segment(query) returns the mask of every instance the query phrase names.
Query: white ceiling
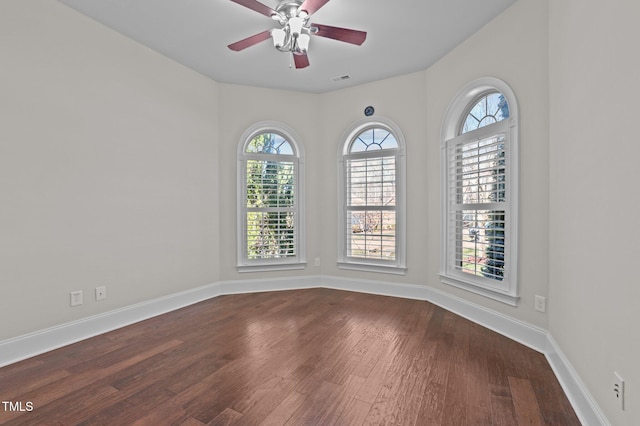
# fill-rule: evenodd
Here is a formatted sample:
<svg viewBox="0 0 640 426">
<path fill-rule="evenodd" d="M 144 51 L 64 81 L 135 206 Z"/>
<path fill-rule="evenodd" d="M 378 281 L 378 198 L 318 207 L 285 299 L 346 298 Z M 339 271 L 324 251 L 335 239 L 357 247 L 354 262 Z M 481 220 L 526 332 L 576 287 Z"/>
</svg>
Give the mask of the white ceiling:
<svg viewBox="0 0 640 426">
<path fill-rule="evenodd" d="M 228 0 L 57 0 L 133 39 L 219 82 L 320 93 L 425 69 L 516 1 L 512 0 L 396 0 L 392 2 L 380 0 L 332 0 L 310 17 L 310 22 L 367 31 L 367 39 L 361 47 L 321 37 L 312 37 L 308 55 L 311 65 L 303 69 L 289 68 L 290 55 L 276 51 L 269 40 L 239 52 L 230 51 L 226 45 L 278 25 L 268 17 Z M 278 0 L 262 0 L 264 4 L 272 8 L 278 4 Z M 335 82 L 331 79 L 348 74 L 351 79 Z"/>
</svg>

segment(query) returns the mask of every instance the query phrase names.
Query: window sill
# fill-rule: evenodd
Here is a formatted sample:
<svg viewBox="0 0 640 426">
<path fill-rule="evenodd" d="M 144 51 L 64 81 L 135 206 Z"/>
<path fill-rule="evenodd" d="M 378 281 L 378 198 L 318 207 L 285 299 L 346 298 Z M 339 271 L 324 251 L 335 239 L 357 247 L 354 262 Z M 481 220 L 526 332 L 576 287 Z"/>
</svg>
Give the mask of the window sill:
<svg viewBox="0 0 640 426">
<path fill-rule="evenodd" d="M 300 261 L 302 262 L 290 263 L 265 264 L 245 265 L 237 265 L 237 271 L 241 273 L 254 272 L 280 271 L 289 270 L 300 270 L 306 268 L 306 261 Z"/>
<path fill-rule="evenodd" d="M 491 289 L 486 287 L 482 287 L 476 284 L 465 281 L 448 275 L 440 274 L 441 282 L 473 293 L 478 294 L 497 301 L 516 307 L 520 296 L 510 294 L 496 290 Z"/>
<path fill-rule="evenodd" d="M 407 268 L 403 267 L 387 265 L 374 264 L 362 263 L 342 262 L 338 261 L 337 265 L 339 269 L 352 270 L 363 272 L 383 273 L 397 275 L 405 275 Z"/>
</svg>

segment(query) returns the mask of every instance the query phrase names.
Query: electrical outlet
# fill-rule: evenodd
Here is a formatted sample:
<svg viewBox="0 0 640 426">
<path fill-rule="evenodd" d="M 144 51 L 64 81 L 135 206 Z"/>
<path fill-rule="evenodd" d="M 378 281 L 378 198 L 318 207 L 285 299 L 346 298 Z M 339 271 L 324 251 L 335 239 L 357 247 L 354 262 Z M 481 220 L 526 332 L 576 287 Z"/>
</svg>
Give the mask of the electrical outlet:
<svg viewBox="0 0 640 426">
<path fill-rule="evenodd" d="M 100 286 L 95 288 L 95 297 L 96 301 L 98 301 L 106 299 L 106 286 Z"/>
<path fill-rule="evenodd" d="M 70 294 L 70 304 L 72 307 L 75 306 L 82 305 L 83 301 L 83 294 L 81 290 L 77 291 L 72 291 Z"/>
<path fill-rule="evenodd" d="M 535 298 L 534 306 L 535 310 L 542 313 L 546 312 L 546 298 L 542 296 L 536 295 Z"/>
<path fill-rule="evenodd" d="M 319 267 L 320 265 L 320 258 L 318 257 L 314 259 L 314 263 L 315 267 Z"/>
<path fill-rule="evenodd" d="M 613 389 L 615 397 L 619 406 L 621 410 L 624 410 L 624 381 L 617 372 L 614 372 L 614 380 Z"/>
</svg>

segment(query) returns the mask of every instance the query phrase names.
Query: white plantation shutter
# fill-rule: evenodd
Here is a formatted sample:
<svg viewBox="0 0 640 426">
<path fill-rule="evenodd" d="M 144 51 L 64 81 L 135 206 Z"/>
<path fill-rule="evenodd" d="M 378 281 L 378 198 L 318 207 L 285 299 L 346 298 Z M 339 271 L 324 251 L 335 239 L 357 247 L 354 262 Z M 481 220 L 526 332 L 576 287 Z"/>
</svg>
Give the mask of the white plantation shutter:
<svg viewBox="0 0 640 426">
<path fill-rule="evenodd" d="M 446 181 L 447 209 L 446 213 L 447 257 L 447 271 L 449 275 L 474 284 L 501 291 L 508 291 L 510 287 L 509 281 L 511 204 L 509 136 L 507 122 L 502 122 L 458 136 L 446 142 Z"/>
<path fill-rule="evenodd" d="M 338 230 L 339 234 L 338 259 L 338 267 L 360 271 L 377 272 L 402 275 L 406 273 L 406 201 L 405 142 L 401 131 L 393 122 L 381 117 L 359 121 L 345 134 L 344 141 L 338 153 L 339 207 Z"/>
<path fill-rule="evenodd" d="M 301 151 L 301 145 L 296 144 L 292 130 L 279 123 L 273 122 L 260 122 L 248 129 L 241 139 L 238 151 L 238 217 L 237 224 L 238 246 L 238 268 L 239 272 L 286 269 L 299 269 L 304 267 L 304 192 L 301 186 L 304 182 L 303 176 L 304 164 Z"/>
<path fill-rule="evenodd" d="M 450 261 L 450 268 L 456 273 L 470 274 L 476 280 L 487 279 L 497 281 L 505 279 L 505 271 L 508 271 L 505 245 L 509 235 L 506 227 L 510 214 L 509 210 L 507 169 L 509 158 L 507 154 L 507 137 L 505 132 L 480 139 L 470 139 L 465 134 L 447 143 L 447 168 L 448 172 L 447 187 L 449 205 L 448 218 L 448 254 Z"/>
<path fill-rule="evenodd" d="M 345 233 L 347 237 L 347 257 L 396 261 L 396 156 L 394 151 L 386 155 L 377 151 L 372 153 L 362 154 L 357 154 L 345 160 L 346 192 L 346 212 L 347 216 Z"/>
<path fill-rule="evenodd" d="M 297 163 L 293 161 L 278 160 L 267 154 L 267 159 L 249 159 L 246 163 L 247 174 L 246 191 L 246 213 L 245 211 L 247 254 L 248 259 L 277 259 L 297 256 L 296 219 L 297 202 L 296 204 L 297 181 L 296 177 Z"/>
<path fill-rule="evenodd" d="M 487 77 L 470 83 L 460 91 L 449 107 L 443 122 L 441 153 L 443 195 L 442 214 L 442 251 L 440 275 L 442 282 L 516 306 L 518 298 L 517 274 L 518 140 L 517 104 L 512 90 L 503 81 Z"/>
</svg>

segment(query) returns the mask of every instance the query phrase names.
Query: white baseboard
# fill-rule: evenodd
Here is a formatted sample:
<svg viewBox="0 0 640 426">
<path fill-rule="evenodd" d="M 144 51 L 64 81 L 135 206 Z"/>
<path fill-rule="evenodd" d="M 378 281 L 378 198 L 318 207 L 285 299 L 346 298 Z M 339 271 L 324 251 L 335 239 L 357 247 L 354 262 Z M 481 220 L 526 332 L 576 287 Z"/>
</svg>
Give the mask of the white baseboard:
<svg viewBox="0 0 640 426">
<path fill-rule="evenodd" d="M 584 426 L 597 425 L 610 426 L 610 423 L 605 416 L 597 403 L 582 381 L 570 362 L 563 353 L 551 334 L 547 334 L 547 347 L 544 353 L 555 375 L 560 383 L 577 415 Z"/>
<path fill-rule="evenodd" d="M 323 287 L 404 298 L 421 300 L 425 300 L 501 334 L 527 346 L 539 352 L 543 352 L 547 346 L 546 338 L 547 332 L 542 329 L 465 300 L 430 287 L 415 285 L 356 279 L 349 279 L 324 276 L 321 281 Z"/>
<path fill-rule="evenodd" d="M 220 292 L 225 295 L 263 292 L 274 291 L 279 291 L 314 288 L 321 287 L 321 278 L 318 276 L 307 276 L 305 277 L 287 277 L 260 279 L 251 279 L 243 280 L 223 281 L 219 282 Z"/>
<path fill-rule="evenodd" d="M 0 342 L 0 367 L 8 365 L 52 350 L 147 319 L 220 295 L 220 285 L 215 283 L 129 306 L 49 328 Z"/>
<path fill-rule="evenodd" d="M 365 293 L 428 301 L 529 347 L 545 355 L 579 418 L 585 426 L 598 425 L 609 426 L 610 424 L 570 363 L 563 354 L 551 335 L 547 331 L 441 291 L 424 286 L 369 280 L 341 278 L 330 276 L 309 276 L 268 279 L 252 279 L 232 281 L 223 281 L 152 300 L 0 342 L 0 367 L 85 339 L 159 315 L 199 302 L 222 295 L 314 288 L 320 287 Z"/>
</svg>

